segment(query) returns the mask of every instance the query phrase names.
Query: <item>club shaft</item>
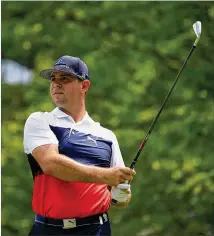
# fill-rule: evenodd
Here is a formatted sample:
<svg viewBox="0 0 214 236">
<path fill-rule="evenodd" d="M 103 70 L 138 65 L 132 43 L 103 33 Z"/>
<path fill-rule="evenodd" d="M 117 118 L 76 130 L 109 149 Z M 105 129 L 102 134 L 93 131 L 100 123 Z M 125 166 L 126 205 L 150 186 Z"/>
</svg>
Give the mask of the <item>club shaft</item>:
<svg viewBox="0 0 214 236">
<path fill-rule="evenodd" d="M 137 153 L 130 166 L 131 169 L 133 169 L 144 147 L 155 125 L 160 115 L 168 100 L 179 78 L 182 72 L 190 57 L 196 47 L 196 44 L 194 44 L 191 49 L 179 72 L 176 77 L 176 78 L 173 83 L 172 86 L 164 100 L 159 110 L 150 127 L 146 135 L 141 144 Z"/>
</svg>

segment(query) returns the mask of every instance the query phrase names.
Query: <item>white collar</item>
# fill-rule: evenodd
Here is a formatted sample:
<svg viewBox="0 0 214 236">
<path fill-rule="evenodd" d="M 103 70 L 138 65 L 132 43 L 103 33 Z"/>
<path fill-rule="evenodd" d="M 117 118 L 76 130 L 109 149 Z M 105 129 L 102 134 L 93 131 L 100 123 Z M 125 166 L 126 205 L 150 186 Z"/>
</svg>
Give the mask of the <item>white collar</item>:
<svg viewBox="0 0 214 236">
<path fill-rule="evenodd" d="M 58 118 L 64 118 L 66 117 L 73 121 L 75 123 L 81 124 L 86 122 L 93 123 L 94 123 L 94 122 L 90 116 L 89 116 L 87 112 L 86 113 L 81 121 L 75 122 L 73 118 L 69 115 L 64 112 L 57 107 L 51 112 Z"/>
</svg>

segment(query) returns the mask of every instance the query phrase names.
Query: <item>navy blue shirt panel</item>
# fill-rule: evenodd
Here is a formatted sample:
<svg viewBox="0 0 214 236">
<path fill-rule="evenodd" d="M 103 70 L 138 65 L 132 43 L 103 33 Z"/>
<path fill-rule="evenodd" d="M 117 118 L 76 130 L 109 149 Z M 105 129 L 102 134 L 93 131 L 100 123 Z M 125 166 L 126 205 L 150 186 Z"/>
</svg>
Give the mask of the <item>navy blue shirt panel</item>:
<svg viewBox="0 0 214 236">
<path fill-rule="evenodd" d="M 41 168 L 38 163 L 32 155 L 33 154 L 27 154 L 28 160 L 31 170 L 33 178 L 34 180 L 35 176 L 42 174 L 43 174 L 43 172 Z"/>
<path fill-rule="evenodd" d="M 53 131 L 57 138 L 59 142 L 59 153 L 67 156 L 78 162 L 83 164 L 96 166 L 103 167 L 110 167 L 112 152 L 112 141 L 101 138 L 90 134 L 86 134 L 73 129 L 53 126 L 50 125 L 51 130 Z"/>
</svg>

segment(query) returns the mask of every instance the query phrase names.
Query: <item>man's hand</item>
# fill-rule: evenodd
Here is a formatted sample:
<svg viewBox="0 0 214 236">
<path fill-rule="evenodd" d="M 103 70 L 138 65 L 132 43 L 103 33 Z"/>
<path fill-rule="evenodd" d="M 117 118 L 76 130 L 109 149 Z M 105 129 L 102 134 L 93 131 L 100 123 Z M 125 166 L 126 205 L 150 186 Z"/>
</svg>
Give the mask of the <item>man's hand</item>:
<svg viewBox="0 0 214 236">
<path fill-rule="evenodd" d="M 128 167 L 110 167 L 112 168 L 107 168 L 103 169 L 102 173 L 102 177 L 105 183 L 111 186 L 115 186 L 115 187 L 122 183 L 131 182 L 133 178 L 133 177 L 136 173 L 135 170 L 131 169 Z"/>
<path fill-rule="evenodd" d="M 124 183 L 125 184 L 120 184 L 115 188 L 112 190 L 112 199 L 113 199 L 119 202 L 126 202 L 128 198 L 128 194 L 130 194 L 130 184 Z"/>
<path fill-rule="evenodd" d="M 115 189 L 114 187 L 111 193 L 112 197 L 112 204 L 118 207 L 125 207 L 129 202 L 131 198 L 130 184 L 126 183 L 122 184 L 119 184 Z"/>
</svg>

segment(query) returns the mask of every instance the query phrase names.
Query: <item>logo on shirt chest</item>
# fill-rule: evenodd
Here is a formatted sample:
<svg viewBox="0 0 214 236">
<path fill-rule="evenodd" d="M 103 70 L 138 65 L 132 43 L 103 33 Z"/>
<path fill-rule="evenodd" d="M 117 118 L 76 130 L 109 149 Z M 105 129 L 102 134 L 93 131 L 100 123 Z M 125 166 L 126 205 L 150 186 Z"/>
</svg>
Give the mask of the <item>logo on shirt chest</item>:
<svg viewBox="0 0 214 236">
<path fill-rule="evenodd" d="M 92 138 L 89 136 L 87 136 L 87 140 L 89 140 L 95 143 L 96 147 L 97 145 L 97 144 L 96 140 Z"/>
</svg>

